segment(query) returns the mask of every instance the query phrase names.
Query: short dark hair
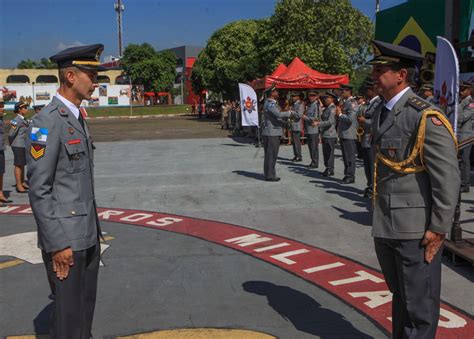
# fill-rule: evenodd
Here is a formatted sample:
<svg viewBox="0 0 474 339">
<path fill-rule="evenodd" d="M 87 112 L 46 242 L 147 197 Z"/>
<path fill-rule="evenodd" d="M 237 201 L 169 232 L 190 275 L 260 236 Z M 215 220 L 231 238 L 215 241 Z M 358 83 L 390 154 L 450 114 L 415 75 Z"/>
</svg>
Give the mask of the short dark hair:
<svg viewBox="0 0 474 339">
<path fill-rule="evenodd" d="M 411 64 L 397 63 L 398 64 L 393 64 L 389 67 L 394 71 L 399 71 L 402 69 L 406 69 L 407 71 L 407 76 L 406 81 L 409 86 L 415 86 L 417 85 L 416 78 L 416 71 L 415 67 Z"/>
</svg>

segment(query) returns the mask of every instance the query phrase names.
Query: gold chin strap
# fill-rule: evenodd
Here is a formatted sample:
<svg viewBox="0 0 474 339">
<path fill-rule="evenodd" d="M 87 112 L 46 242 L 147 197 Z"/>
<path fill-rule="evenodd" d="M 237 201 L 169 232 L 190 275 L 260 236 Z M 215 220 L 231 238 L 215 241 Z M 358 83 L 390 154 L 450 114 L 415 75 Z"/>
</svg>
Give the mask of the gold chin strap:
<svg viewBox="0 0 474 339">
<path fill-rule="evenodd" d="M 377 151 L 374 162 L 373 185 L 373 204 L 375 208 L 377 192 L 377 170 L 379 162 L 388 167 L 393 171 L 403 174 L 409 174 L 421 172 L 425 170 L 423 159 L 424 144 L 426 129 L 426 122 L 428 117 L 434 117 L 440 120 L 450 133 L 455 143 L 457 149 L 458 146 L 456 138 L 450 123 L 448 119 L 441 113 L 432 109 L 426 109 L 422 114 L 419 125 L 415 145 L 411 153 L 408 158 L 400 162 L 395 162 L 384 156 L 377 146 Z M 419 159 L 420 166 L 416 164 L 416 159 Z"/>
</svg>

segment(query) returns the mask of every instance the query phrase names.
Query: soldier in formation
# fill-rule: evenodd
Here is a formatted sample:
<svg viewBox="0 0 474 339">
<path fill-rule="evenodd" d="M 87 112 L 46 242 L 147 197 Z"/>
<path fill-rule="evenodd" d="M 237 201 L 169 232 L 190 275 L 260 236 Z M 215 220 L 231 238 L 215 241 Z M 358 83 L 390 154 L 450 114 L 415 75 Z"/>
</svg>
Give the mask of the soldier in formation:
<svg viewBox="0 0 474 339">
<path fill-rule="evenodd" d="M 14 175 L 16 184 L 15 187 L 17 193 L 28 193 L 28 186 L 25 182 L 26 153 L 25 148 L 27 133 L 29 123 L 25 116 L 28 112 L 28 106 L 25 102 L 20 102 L 15 104 L 14 111 L 17 115 L 11 122 L 11 127 L 9 133 L 8 138 L 14 157 Z"/>
<path fill-rule="evenodd" d="M 294 156 L 292 160 L 294 162 L 302 162 L 301 144 L 301 140 L 302 128 L 301 119 L 303 116 L 305 111 L 304 94 L 301 92 L 292 92 L 291 95 L 293 103 L 292 106 L 292 111 L 295 112 L 295 116 L 291 119 L 290 123 L 293 152 Z"/>
<path fill-rule="evenodd" d="M 308 91 L 308 97 L 309 105 L 308 105 L 306 113 L 303 117 L 304 121 L 305 134 L 309 151 L 311 162 L 307 167 L 316 169 L 319 165 L 319 127 L 313 127 L 313 122 L 319 122 L 321 119 L 319 96 L 316 91 Z"/>
<path fill-rule="evenodd" d="M 473 136 L 472 123 L 474 119 L 474 100 L 471 96 L 471 83 L 463 80 L 460 84 L 460 90 L 459 101 L 460 99 L 458 114 L 458 142 L 461 142 Z M 470 163 L 471 146 L 468 146 L 460 150 L 460 161 L 459 163 L 461 175 L 461 192 L 466 193 L 470 191 L 470 172 L 471 168 Z"/>
<path fill-rule="evenodd" d="M 265 180 L 271 182 L 276 182 L 280 180 L 280 178 L 276 176 L 276 171 L 275 167 L 280 145 L 280 139 L 283 135 L 283 129 L 286 119 L 297 116 L 291 111 L 281 111 L 277 101 L 279 98 L 279 93 L 277 87 L 272 87 L 267 90 L 268 97 L 265 101 L 263 109 L 263 129 L 262 133 L 264 146 L 264 172 Z"/>
<path fill-rule="evenodd" d="M 344 166 L 344 176 L 340 183 L 343 184 L 350 184 L 355 182 L 355 165 L 357 148 L 356 147 L 356 139 L 357 119 L 358 105 L 355 99 L 352 95 L 352 87 L 348 85 L 342 85 L 342 92 L 343 104 L 342 109 L 338 115 L 338 136 L 341 143 L 341 147 Z"/>
</svg>

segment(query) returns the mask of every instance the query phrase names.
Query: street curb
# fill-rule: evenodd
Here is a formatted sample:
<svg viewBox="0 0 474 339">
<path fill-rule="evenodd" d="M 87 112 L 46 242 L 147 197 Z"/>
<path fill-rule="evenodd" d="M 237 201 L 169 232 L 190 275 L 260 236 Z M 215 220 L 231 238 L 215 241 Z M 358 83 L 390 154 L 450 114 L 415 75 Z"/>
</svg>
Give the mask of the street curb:
<svg viewBox="0 0 474 339">
<path fill-rule="evenodd" d="M 149 118 L 166 118 L 170 117 L 187 116 L 194 116 L 189 113 L 176 113 L 174 114 L 165 114 L 147 115 L 117 116 L 109 116 L 89 117 L 89 116 L 85 118 L 86 120 L 105 119 L 128 119 Z M 10 124 L 12 120 L 4 120 L 5 125 L 6 124 Z"/>
</svg>

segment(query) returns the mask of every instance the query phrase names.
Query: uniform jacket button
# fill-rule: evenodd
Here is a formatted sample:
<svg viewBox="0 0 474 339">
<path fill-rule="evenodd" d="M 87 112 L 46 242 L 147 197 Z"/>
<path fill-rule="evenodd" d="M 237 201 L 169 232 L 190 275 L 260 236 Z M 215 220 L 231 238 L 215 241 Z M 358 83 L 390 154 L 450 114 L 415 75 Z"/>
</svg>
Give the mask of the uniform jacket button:
<svg viewBox="0 0 474 339">
<path fill-rule="evenodd" d="M 72 216 L 73 215 L 76 215 L 76 211 L 71 211 Z"/>
</svg>

